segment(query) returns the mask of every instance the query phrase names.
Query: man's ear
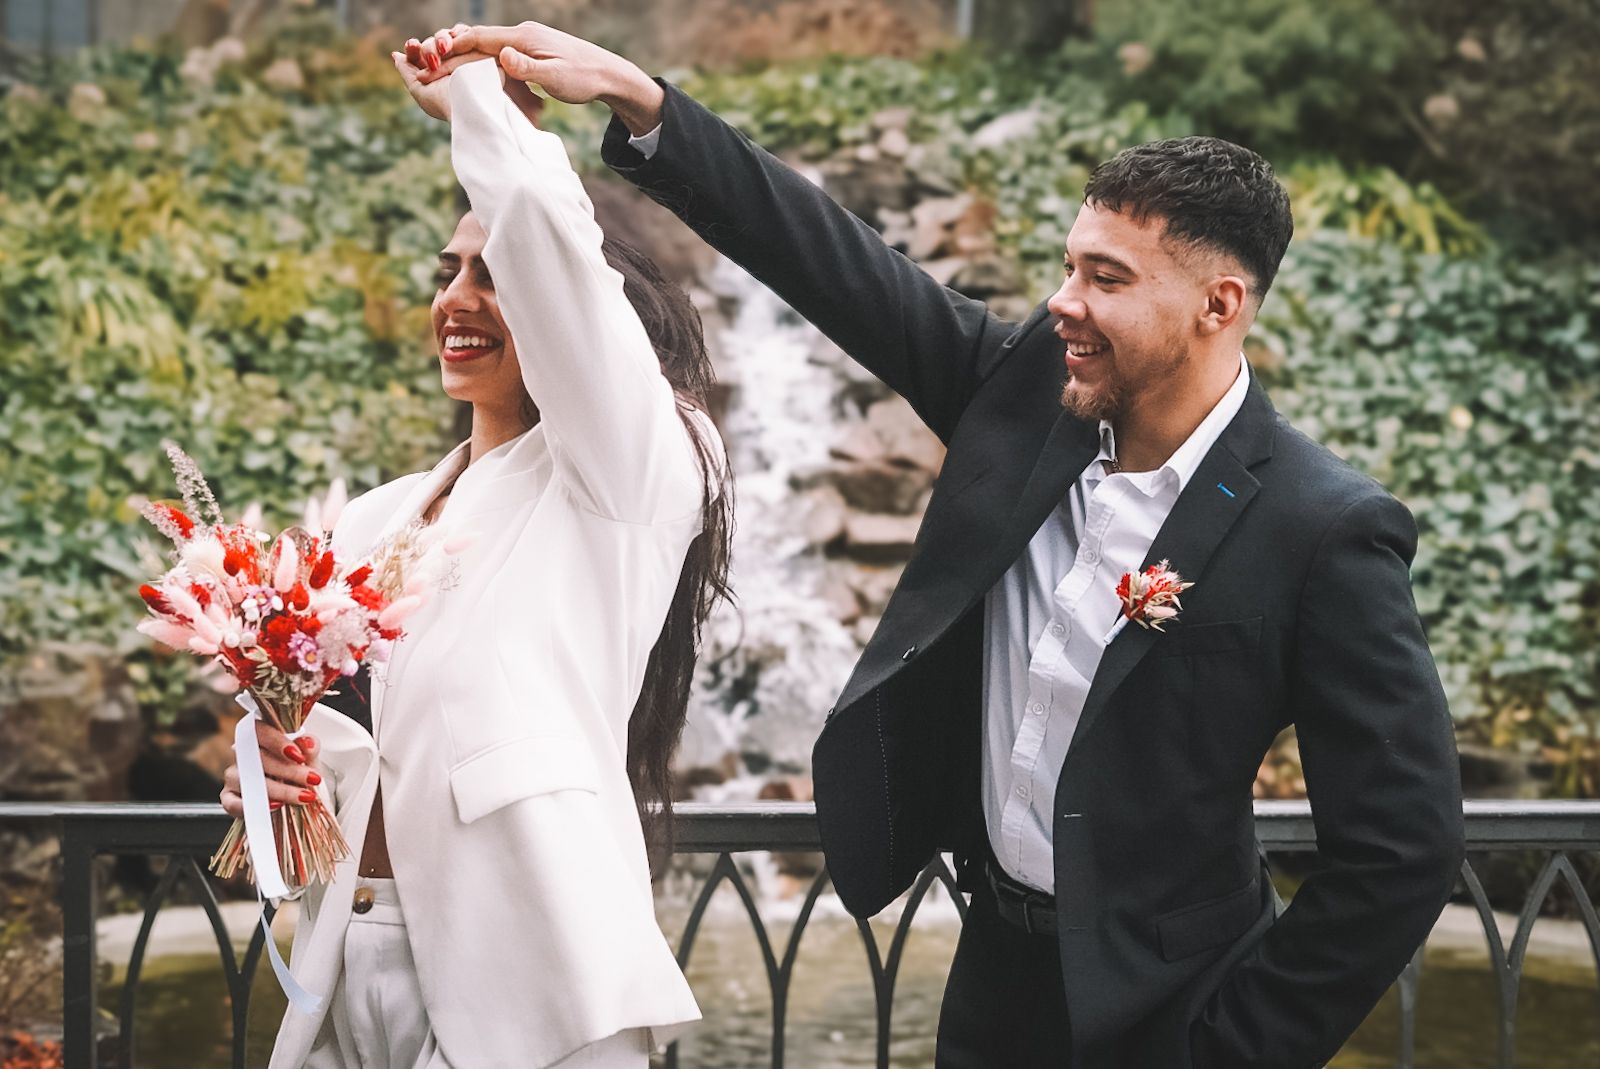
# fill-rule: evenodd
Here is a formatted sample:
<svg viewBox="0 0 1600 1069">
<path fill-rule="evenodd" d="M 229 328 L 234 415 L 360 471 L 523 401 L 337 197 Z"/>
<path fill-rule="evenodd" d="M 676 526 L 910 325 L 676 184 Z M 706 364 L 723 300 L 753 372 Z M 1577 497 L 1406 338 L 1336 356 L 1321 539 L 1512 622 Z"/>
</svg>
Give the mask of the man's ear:
<svg viewBox="0 0 1600 1069">
<path fill-rule="evenodd" d="M 1248 317 L 1250 309 L 1250 296 L 1248 284 L 1241 277 L 1234 275 L 1224 275 L 1214 279 L 1207 290 L 1205 307 L 1200 323 L 1201 332 L 1207 334 L 1218 334 L 1238 326 Z"/>
</svg>

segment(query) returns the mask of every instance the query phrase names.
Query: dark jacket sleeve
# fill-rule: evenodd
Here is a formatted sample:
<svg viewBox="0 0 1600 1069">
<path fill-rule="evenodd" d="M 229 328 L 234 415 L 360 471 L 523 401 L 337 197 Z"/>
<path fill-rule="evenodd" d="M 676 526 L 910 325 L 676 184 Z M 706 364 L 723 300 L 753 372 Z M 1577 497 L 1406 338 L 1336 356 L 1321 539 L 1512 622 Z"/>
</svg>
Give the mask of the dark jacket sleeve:
<svg viewBox="0 0 1600 1069">
<path fill-rule="evenodd" d="M 824 192 L 670 84 L 662 83 L 666 91 L 659 147 L 648 161 L 628 143 L 628 130 L 615 119 L 606 133 L 602 157 L 614 170 L 678 216 L 710 244 L 760 280 L 843 349 L 907 399 L 932 430 L 946 442 L 976 388 L 979 372 L 1015 327 L 989 314 L 985 305 L 938 284 L 910 260 L 885 245 L 878 233 L 830 199 Z"/>
<path fill-rule="evenodd" d="M 1408 569 L 1416 548 L 1415 523 L 1403 505 L 1379 491 L 1352 502 L 1329 527 L 1316 554 L 1300 603 L 1291 684 L 1298 737 L 1320 853 L 1329 865 L 1302 884 L 1288 909 L 1209 1001 L 1190 1032 L 1196 1067 L 1297 1069 L 1327 1062 L 1392 983 L 1427 935 L 1453 888 L 1465 850 L 1459 775 L 1452 722 L 1414 604 Z"/>
</svg>

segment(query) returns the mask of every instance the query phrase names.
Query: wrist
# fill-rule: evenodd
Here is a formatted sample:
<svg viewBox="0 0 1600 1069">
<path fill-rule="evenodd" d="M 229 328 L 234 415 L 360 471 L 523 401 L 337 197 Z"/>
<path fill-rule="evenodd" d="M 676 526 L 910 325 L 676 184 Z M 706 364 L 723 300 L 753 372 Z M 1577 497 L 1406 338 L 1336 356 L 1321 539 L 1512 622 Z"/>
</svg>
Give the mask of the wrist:
<svg viewBox="0 0 1600 1069">
<path fill-rule="evenodd" d="M 613 88 L 598 98 L 623 122 L 633 136 L 643 136 L 659 126 L 665 94 L 662 88 L 636 65 L 625 62 L 619 71 Z"/>
</svg>

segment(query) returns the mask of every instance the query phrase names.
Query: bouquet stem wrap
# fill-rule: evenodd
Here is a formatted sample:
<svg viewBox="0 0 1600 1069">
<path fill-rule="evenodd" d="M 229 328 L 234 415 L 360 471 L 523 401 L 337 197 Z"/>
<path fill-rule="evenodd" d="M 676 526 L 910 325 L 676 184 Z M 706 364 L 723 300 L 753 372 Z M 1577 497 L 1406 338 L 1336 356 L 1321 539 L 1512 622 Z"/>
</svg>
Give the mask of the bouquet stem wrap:
<svg viewBox="0 0 1600 1069">
<path fill-rule="evenodd" d="M 270 810 L 255 728 L 258 719 L 273 724 L 292 739 L 300 737 L 304 717 L 299 714 L 300 702 L 265 702 L 262 695 L 246 690 L 235 699 L 248 712 L 236 729 L 235 746 L 246 816 L 235 821 L 211 862 L 211 870 L 222 878 L 231 878 L 243 870 L 268 898 L 280 898 L 312 882 L 332 882 L 335 864 L 350 857 L 350 849 L 335 819 L 319 798 L 307 803 L 281 806 L 277 811 Z M 285 706 L 296 711 L 286 716 Z"/>
</svg>

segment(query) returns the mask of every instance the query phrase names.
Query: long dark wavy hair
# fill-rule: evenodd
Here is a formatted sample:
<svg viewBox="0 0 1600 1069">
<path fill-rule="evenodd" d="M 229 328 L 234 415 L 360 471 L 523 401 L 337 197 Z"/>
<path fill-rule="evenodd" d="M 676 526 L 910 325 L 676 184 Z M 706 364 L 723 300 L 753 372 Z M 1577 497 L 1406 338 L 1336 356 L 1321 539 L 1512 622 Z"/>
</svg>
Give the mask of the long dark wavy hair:
<svg viewBox="0 0 1600 1069">
<path fill-rule="evenodd" d="M 673 762 L 683 730 L 703 625 L 718 600 L 731 596 L 728 579 L 733 521 L 733 486 L 719 446 L 707 438 L 716 432 L 707 418 L 716 377 L 706 348 L 700 316 L 683 290 L 664 276 L 650 257 L 622 241 L 607 236 L 601 249 L 609 265 L 623 276 L 625 294 L 638 315 L 655 350 L 663 374 L 677 395 L 680 414 L 698 458 L 704 486 L 701 533 L 690 544 L 665 622 L 649 657 L 641 690 L 630 718 L 626 762 L 653 868 L 658 872 L 672 851 Z"/>
</svg>

